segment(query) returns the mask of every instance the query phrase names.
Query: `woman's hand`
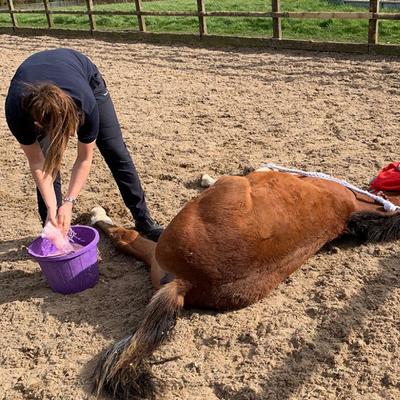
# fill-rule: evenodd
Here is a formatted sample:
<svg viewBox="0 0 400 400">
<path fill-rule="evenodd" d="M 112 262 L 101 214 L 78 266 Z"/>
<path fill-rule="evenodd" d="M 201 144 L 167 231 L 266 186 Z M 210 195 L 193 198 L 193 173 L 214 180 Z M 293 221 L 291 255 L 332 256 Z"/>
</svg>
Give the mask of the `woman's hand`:
<svg viewBox="0 0 400 400">
<path fill-rule="evenodd" d="M 76 199 L 88 176 L 91 167 L 93 154 L 94 142 L 87 144 L 78 141 L 78 146 L 77 157 L 73 167 L 69 186 L 66 195 L 70 199 Z M 58 210 L 57 216 L 58 224 L 62 233 L 67 233 L 70 227 L 73 203 L 66 201 Z"/>
<path fill-rule="evenodd" d="M 60 229 L 62 234 L 67 234 L 70 228 L 71 221 L 72 217 L 72 210 L 73 204 L 69 202 L 65 202 L 58 210 L 57 215 L 57 225 Z"/>
</svg>

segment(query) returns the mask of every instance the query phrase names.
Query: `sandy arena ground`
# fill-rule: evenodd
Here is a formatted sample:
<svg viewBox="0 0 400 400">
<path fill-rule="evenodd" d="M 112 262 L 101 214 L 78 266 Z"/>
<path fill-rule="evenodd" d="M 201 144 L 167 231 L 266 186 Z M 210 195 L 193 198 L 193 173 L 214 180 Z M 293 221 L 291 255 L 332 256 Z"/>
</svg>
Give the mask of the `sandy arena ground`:
<svg viewBox="0 0 400 400">
<path fill-rule="evenodd" d="M 25 257 L 22 250 L 40 234 L 41 227 L 36 209 L 35 188 L 22 152 L 7 127 L 4 115 L 4 102 L 10 80 L 19 64 L 33 52 L 60 47 L 71 47 L 89 56 L 106 78 L 122 127 L 125 139 L 139 173 L 153 217 L 165 227 L 188 200 L 200 193 L 199 178 L 203 172 L 215 177 L 241 173 L 245 165 L 261 166 L 266 163 L 334 174 L 366 190 L 370 179 L 390 162 L 400 160 L 400 58 L 293 51 L 216 49 L 201 49 L 188 46 L 114 42 L 90 39 L 65 39 L 0 35 L 0 85 L 0 171 L 0 400 L 73 400 L 94 399 L 89 392 L 90 376 L 96 355 L 109 344 L 128 334 L 138 321 L 153 292 L 146 265 L 113 249 L 107 238 L 101 235 L 99 244 L 100 280 L 94 288 L 75 295 L 65 296 L 52 292 L 36 261 Z M 380 245 L 362 244 L 351 239 L 341 239 L 327 245 L 264 300 L 240 311 L 219 313 L 185 308 L 169 341 L 154 356 L 154 372 L 167 385 L 162 399 L 298 400 L 303 399 L 399 400 L 400 393 L 400 243 Z M 101 204 L 118 225 L 132 227 L 133 223 L 106 165 L 96 149 L 93 169 L 76 207 L 76 223 L 89 224 L 88 213 L 94 204 Z M 73 141 L 65 158 L 62 178 L 67 181 L 75 152 Z"/>
</svg>

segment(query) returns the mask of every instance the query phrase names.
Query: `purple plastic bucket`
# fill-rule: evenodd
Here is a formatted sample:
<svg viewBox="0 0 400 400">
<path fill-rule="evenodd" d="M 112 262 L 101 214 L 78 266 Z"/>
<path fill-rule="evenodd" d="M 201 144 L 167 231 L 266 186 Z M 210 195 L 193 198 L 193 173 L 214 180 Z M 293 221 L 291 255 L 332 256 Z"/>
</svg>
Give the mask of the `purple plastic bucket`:
<svg viewBox="0 0 400 400">
<path fill-rule="evenodd" d="M 45 238 L 39 237 L 29 246 L 28 252 L 33 258 L 37 260 L 52 290 L 55 292 L 63 294 L 71 294 L 80 292 L 92 287 L 98 282 L 99 276 L 97 249 L 97 244 L 99 240 L 99 235 L 96 229 L 86 226 L 70 226 L 74 234 L 71 241 L 84 247 L 73 253 L 53 256 L 50 255 L 55 253 L 59 250 Z"/>
</svg>

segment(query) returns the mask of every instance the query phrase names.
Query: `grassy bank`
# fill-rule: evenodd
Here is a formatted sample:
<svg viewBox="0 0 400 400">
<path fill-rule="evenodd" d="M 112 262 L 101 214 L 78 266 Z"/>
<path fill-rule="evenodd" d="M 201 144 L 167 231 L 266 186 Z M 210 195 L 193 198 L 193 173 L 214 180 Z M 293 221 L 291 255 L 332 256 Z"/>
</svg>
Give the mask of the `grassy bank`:
<svg viewBox="0 0 400 400">
<path fill-rule="evenodd" d="M 283 38 L 328 41 L 357 42 L 363 43 L 367 42 L 368 28 L 368 20 L 358 20 L 282 19 L 282 28 Z M 218 35 L 232 35 L 272 37 L 272 20 L 263 18 L 236 18 L 208 17 L 207 22 L 208 33 Z M 186 17 L 145 17 L 147 31 L 152 32 L 198 33 L 198 18 Z M 281 11 L 312 11 L 316 12 L 331 11 L 338 12 L 342 11 L 367 12 L 366 8 L 347 7 L 330 4 L 323 0 L 281 0 Z M 255 11 L 264 12 L 271 11 L 271 5 L 264 0 L 249 0 L 245 2 L 237 0 L 206 0 L 206 11 Z M 138 25 L 136 16 L 103 16 L 95 15 L 97 30 L 138 30 Z M 164 1 L 143 2 L 143 11 L 197 11 L 196 0 L 164 0 Z M 381 21 L 379 28 L 379 43 L 400 44 L 400 21 Z M 56 28 L 85 29 L 90 29 L 88 16 L 64 15 L 54 15 L 53 20 Z M 44 15 L 17 15 L 19 27 L 47 27 L 47 21 Z M 95 6 L 95 10 L 120 11 L 135 11 L 134 3 L 102 5 Z M 6 14 L 0 14 L 0 26 L 11 26 L 10 16 Z M 64 8 L 72 10 L 86 10 L 84 6 Z"/>
</svg>

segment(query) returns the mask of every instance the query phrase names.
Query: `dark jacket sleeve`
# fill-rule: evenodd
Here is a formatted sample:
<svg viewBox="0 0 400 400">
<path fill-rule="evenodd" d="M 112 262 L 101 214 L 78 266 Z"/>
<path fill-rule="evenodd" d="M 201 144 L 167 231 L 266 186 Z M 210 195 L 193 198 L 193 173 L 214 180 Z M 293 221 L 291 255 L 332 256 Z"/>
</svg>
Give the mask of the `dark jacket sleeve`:
<svg viewBox="0 0 400 400">
<path fill-rule="evenodd" d="M 17 96 L 16 93 L 9 93 L 6 99 L 5 108 L 5 114 L 7 123 L 11 132 L 16 138 L 19 143 L 25 145 L 29 145 L 33 144 L 36 140 L 36 134 L 33 121 L 29 114 L 23 111 L 20 104 L 20 96 Z"/>
</svg>

